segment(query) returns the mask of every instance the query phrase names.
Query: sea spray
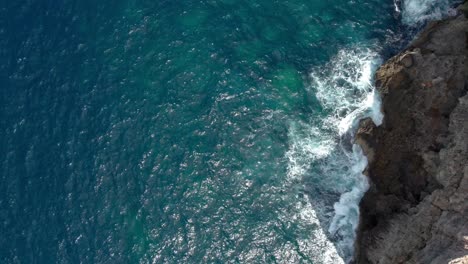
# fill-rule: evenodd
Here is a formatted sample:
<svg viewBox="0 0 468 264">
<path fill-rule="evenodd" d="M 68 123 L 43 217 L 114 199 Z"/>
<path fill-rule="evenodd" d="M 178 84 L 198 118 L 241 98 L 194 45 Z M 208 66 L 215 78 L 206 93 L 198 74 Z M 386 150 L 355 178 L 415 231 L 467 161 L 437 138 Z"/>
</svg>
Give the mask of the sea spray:
<svg viewBox="0 0 468 264">
<path fill-rule="evenodd" d="M 309 123 L 297 122 L 291 125 L 289 136 L 291 142 L 287 157 L 289 161 L 288 172 L 289 177 L 296 179 L 301 178 L 306 181 L 312 181 L 319 186 L 322 192 L 335 194 L 337 200 L 334 204 L 329 201 L 310 201 L 315 205 L 314 209 L 319 210 L 316 214 L 329 237 L 335 242 L 336 249 L 346 262 L 350 261 L 353 254 L 353 247 L 359 216 L 359 202 L 368 187 L 367 179 L 362 173 L 367 164 L 366 159 L 357 145 L 353 145 L 352 140 L 358 119 L 365 117 L 371 117 L 376 124 L 380 124 L 382 119 L 378 95 L 374 91 L 372 84 L 372 76 L 375 70 L 381 62 L 377 52 L 370 48 L 352 48 L 342 50 L 326 65 L 312 69 L 310 90 L 315 94 L 323 109 L 324 117 L 320 120 L 314 120 Z M 323 208 L 328 203 L 328 210 Z"/>
<path fill-rule="evenodd" d="M 340 55 L 339 65 L 335 65 L 334 69 L 345 69 L 345 72 L 334 74 L 340 78 L 332 78 L 332 82 L 325 82 L 326 86 L 322 86 L 322 94 L 326 93 L 323 88 L 332 87 L 336 90 L 341 91 L 341 95 L 349 95 L 346 97 L 342 97 L 340 103 L 334 107 L 339 111 L 346 110 L 345 115 L 336 115 L 331 117 L 332 123 L 337 124 L 337 131 L 340 138 L 339 147 L 335 156 L 342 159 L 344 164 L 348 164 L 341 173 L 343 182 L 347 183 L 347 187 L 352 189 L 341 194 L 339 201 L 333 205 L 334 210 L 334 214 L 329 226 L 328 232 L 330 236 L 335 237 L 335 242 L 346 262 L 350 261 L 353 254 L 355 234 L 359 221 L 359 203 L 362 197 L 369 187 L 367 179 L 362 173 L 367 165 L 367 160 L 360 147 L 352 143 L 359 119 L 366 117 L 371 117 L 376 125 L 380 125 L 382 121 L 383 116 L 380 110 L 380 100 L 373 86 L 373 74 L 382 61 L 375 51 L 369 50 L 360 50 L 356 53 L 352 52 L 347 52 L 345 57 L 343 51 Z M 327 96 L 323 96 L 321 101 L 326 103 Z M 343 59 L 348 62 L 344 63 L 347 67 L 342 67 Z M 352 145 L 350 150 L 349 148 L 350 143 Z M 345 81 L 343 86 L 343 78 Z"/>
<path fill-rule="evenodd" d="M 327 157 L 333 150 L 334 143 L 332 138 L 324 134 L 320 134 L 320 130 L 314 127 L 304 130 L 305 123 L 292 123 L 289 132 L 289 138 L 292 143 L 290 148 L 286 155 L 288 162 L 288 170 L 285 184 L 293 189 L 307 172 L 312 161 Z M 306 197 L 302 197 L 296 205 L 295 214 L 286 216 L 295 220 L 300 218 L 302 222 L 314 227 L 313 232 L 313 237 L 305 237 L 298 241 L 298 246 L 302 252 L 313 252 L 313 263 L 332 264 L 344 264 L 342 257 L 335 245 L 330 241 L 326 232 L 321 226 L 320 216 L 317 212 L 318 208 L 314 208 L 311 201 Z M 284 219 L 286 223 L 288 219 Z"/>
<path fill-rule="evenodd" d="M 355 186 L 353 186 L 351 190 L 342 194 L 338 202 L 334 203 L 334 215 L 329 227 L 328 231 L 331 236 L 340 237 L 336 243 L 342 254 L 348 262 L 353 253 L 355 237 L 355 233 L 359 223 L 359 203 L 365 193 L 369 187 L 368 179 L 362 174 L 367 165 L 367 159 L 363 154 L 361 149 L 358 145 L 354 144 L 349 161 L 352 164 L 349 172 L 355 179 Z"/>
<path fill-rule="evenodd" d="M 360 147 L 352 143 L 359 119 L 370 117 L 376 125 L 381 125 L 383 118 L 380 108 L 380 98 L 373 86 L 373 74 L 382 61 L 375 47 L 367 48 L 342 49 L 326 66 L 312 69 L 311 74 L 311 87 L 326 114 L 322 121 L 307 125 L 302 124 L 302 129 L 309 130 L 308 136 L 298 139 L 297 134 L 307 135 L 298 132 L 297 124 L 292 130 L 295 135 L 291 137 L 293 143 L 288 154 L 290 165 L 290 170 L 309 178 L 320 184 L 323 192 L 333 192 L 340 193 L 339 199 L 333 205 L 333 213 L 330 221 L 330 213 L 324 208 L 319 209 L 325 214 L 316 216 L 322 221 L 322 225 L 329 227 L 326 231 L 331 240 L 334 241 L 337 250 L 345 262 L 351 261 L 353 255 L 356 232 L 359 222 L 359 202 L 369 186 L 368 180 L 362 173 L 367 165 L 367 160 Z M 409 0 L 395 1 L 395 12 L 401 15 L 402 23 L 410 27 L 417 27 L 429 20 L 440 19 L 454 13 L 453 5 L 458 1 Z M 311 171 L 310 167 L 314 167 L 315 173 Z"/>
<path fill-rule="evenodd" d="M 449 15 L 457 14 L 453 7 L 454 4 L 461 2 L 456 0 L 404 0 L 400 3 L 402 7 L 398 7 L 398 4 L 395 5 L 398 12 L 401 8 L 402 21 L 405 25 L 410 26 L 420 26 L 422 23 L 433 20 L 439 20 Z"/>
</svg>

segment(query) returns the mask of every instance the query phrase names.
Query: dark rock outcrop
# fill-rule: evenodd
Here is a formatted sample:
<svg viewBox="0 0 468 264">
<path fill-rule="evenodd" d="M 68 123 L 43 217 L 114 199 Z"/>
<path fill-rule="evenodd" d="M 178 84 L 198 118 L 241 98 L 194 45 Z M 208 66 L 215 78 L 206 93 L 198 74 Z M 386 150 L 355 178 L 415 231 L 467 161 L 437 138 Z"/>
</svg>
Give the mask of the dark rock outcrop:
<svg viewBox="0 0 468 264">
<path fill-rule="evenodd" d="M 407 50 L 387 61 L 376 73 L 376 86 L 381 95 L 384 120 L 382 126 L 376 127 L 370 119 L 361 120 L 356 140 L 370 161 L 365 173 L 370 177 L 371 187 L 360 203 L 361 219 L 356 247 L 356 263 L 468 263 L 468 61 L 468 20 L 462 13 L 459 16 L 442 21 L 430 23 Z"/>
</svg>

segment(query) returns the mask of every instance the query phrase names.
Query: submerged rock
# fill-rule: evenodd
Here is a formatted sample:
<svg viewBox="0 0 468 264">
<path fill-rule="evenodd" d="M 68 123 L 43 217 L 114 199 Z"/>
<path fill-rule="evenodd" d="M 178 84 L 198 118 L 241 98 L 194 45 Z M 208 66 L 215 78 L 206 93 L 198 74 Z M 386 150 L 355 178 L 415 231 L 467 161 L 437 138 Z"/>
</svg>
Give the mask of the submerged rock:
<svg viewBox="0 0 468 264">
<path fill-rule="evenodd" d="M 370 119 L 362 120 L 355 141 L 361 146 L 370 161 L 365 173 L 370 177 L 371 185 L 360 204 L 361 216 L 355 258 L 357 263 L 468 263 L 468 58 L 468 19 L 461 14 L 454 18 L 429 24 L 407 50 L 391 59 L 380 68 L 376 74 L 376 86 L 382 98 L 382 110 L 385 116 L 382 126 L 376 127 Z"/>
</svg>

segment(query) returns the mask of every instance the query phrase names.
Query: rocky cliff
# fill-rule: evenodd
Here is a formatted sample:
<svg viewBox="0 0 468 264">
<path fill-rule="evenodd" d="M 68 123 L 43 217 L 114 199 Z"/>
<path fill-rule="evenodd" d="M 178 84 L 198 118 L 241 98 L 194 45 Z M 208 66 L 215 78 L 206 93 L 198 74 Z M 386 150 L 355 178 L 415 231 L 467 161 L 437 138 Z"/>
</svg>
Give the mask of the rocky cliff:
<svg viewBox="0 0 468 264">
<path fill-rule="evenodd" d="M 360 127 L 356 136 L 356 142 L 361 145 L 370 162 L 365 173 L 370 178 L 371 186 L 360 203 L 361 217 L 355 258 L 357 263 L 468 263 L 468 44 L 468 21 L 461 10 L 459 16 L 442 21 L 430 23 L 405 51 L 387 61 L 376 73 L 376 86 L 382 98 L 382 110 L 385 116 L 382 126 L 376 127 L 370 119 L 361 120 Z"/>
</svg>

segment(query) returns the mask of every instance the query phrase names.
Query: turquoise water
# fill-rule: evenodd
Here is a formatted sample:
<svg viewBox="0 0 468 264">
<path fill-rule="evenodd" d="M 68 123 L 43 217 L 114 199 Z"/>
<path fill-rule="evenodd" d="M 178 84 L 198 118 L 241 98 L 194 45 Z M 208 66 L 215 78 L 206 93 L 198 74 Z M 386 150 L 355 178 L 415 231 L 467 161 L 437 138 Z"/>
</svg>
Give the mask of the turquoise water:
<svg viewBox="0 0 468 264">
<path fill-rule="evenodd" d="M 417 24 L 437 11 L 444 14 L 449 2 L 411 13 L 412 7 L 388 0 L 350 1 L 289 0 L 279 1 L 206 0 L 202 1 L 60 1 L 32 0 L 0 2 L 0 145 L 0 263 L 337 263 L 350 260 L 358 214 L 357 203 L 368 185 L 361 173 L 366 161 L 351 141 L 353 124 L 356 118 L 367 115 L 379 122 L 378 101 L 372 91 L 372 73 L 381 61 L 402 46 L 409 26 Z"/>
</svg>

